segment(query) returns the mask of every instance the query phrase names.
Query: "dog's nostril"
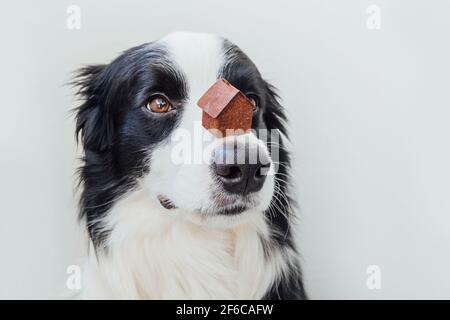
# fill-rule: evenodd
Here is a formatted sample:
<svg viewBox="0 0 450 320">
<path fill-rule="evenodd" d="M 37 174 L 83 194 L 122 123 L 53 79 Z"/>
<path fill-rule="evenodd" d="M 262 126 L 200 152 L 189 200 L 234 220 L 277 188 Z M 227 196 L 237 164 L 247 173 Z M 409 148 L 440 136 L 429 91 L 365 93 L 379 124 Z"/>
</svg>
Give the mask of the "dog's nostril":
<svg viewBox="0 0 450 320">
<path fill-rule="evenodd" d="M 233 179 L 240 178 L 242 174 L 241 170 L 237 166 L 233 166 L 227 171 L 229 171 L 228 175 L 226 177 L 230 179 Z"/>
<path fill-rule="evenodd" d="M 242 172 L 240 168 L 237 166 L 224 165 L 218 164 L 220 165 L 216 165 L 216 173 L 220 176 L 227 179 L 236 179 L 241 177 L 242 176 Z"/>
<path fill-rule="evenodd" d="M 256 179 L 265 178 L 270 167 L 270 166 L 268 163 L 267 165 L 263 165 L 259 166 L 255 172 L 255 177 Z"/>
</svg>

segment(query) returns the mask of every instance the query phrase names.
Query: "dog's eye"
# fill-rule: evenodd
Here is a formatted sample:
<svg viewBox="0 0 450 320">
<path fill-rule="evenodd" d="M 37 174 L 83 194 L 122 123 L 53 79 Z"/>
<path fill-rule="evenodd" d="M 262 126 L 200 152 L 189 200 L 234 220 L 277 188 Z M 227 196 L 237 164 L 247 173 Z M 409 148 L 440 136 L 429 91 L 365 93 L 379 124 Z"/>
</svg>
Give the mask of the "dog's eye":
<svg viewBox="0 0 450 320">
<path fill-rule="evenodd" d="M 172 106 L 168 99 L 162 96 L 157 96 L 155 97 L 154 97 L 147 103 L 146 108 L 151 111 L 155 113 L 165 113 L 171 110 Z"/>
<path fill-rule="evenodd" d="M 253 106 L 253 112 L 256 113 L 259 109 L 259 104 L 258 97 L 256 95 L 252 94 L 247 94 L 247 97 L 251 102 Z"/>
</svg>

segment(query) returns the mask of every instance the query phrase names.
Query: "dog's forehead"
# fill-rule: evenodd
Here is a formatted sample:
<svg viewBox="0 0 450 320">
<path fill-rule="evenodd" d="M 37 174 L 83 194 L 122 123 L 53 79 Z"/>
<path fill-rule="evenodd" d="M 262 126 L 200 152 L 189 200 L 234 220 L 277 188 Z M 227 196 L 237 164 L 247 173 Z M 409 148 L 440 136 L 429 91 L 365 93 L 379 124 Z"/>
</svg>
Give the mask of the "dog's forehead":
<svg viewBox="0 0 450 320">
<path fill-rule="evenodd" d="M 224 39 L 216 35 L 210 34 L 183 32 L 176 32 L 168 35 L 159 41 L 162 44 L 167 48 L 171 59 L 184 75 L 188 87 L 190 100 L 197 100 L 217 79 L 221 69 L 224 64 L 224 51 L 223 49 Z"/>
</svg>

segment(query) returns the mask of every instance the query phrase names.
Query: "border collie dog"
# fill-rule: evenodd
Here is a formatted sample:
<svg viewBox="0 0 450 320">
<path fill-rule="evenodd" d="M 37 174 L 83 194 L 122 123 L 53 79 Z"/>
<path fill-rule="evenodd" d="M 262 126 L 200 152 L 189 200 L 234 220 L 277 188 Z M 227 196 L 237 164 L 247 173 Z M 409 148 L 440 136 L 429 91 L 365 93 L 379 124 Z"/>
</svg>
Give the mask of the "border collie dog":
<svg viewBox="0 0 450 320">
<path fill-rule="evenodd" d="M 109 64 L 89 66 L 80 69 L 74 81 L 83 103 L 76 109 L 76 135 L 83 147 L 82 165 L 79 170 L 80 186 L 80 217 L 90 237 L 90 248 L 84 273 L 82 298 L 91 299 L 305 299 L 298 253 L 295 246 L 292 223 L 294 218 L 289 195 L 289 156 L 285 146 L 287 135 L 285 124 L 286 118 L 273 87 L 263 79 L 255 65 L 238 47 L 227 40 L 214 35 L 176 32 L 157 41 L 130 48 Z M 202 111 L 196 102 L 217 79 L 225 79 L 246 95 L 254 105 L 252 130 L 233 137 L 233 148 L 224 147 L 229 136 L 222 138 L 214 136 L 201 126 Z M 213 146 L 202 151 L 205 161 L 174 161 L 174 149 L 181 142 L 176 137 L 180 131 L 194 135 L 198 128 L 208 139 L 201 138 L 199 143 Z M 217 162 L 217 154 L 258 147 L 270 168 L 277 167 L 273 174 L 261 174 L 262 162 L 238 164 Z M 280 132 L 280 140 L 274 143 L 260 137 L 258 129 Z M 274 148 L 278 149 L 276 162 L 273 156 Z M 193 149 L 191 156 L 196 158 L 197 152 Z"/>
</svg>

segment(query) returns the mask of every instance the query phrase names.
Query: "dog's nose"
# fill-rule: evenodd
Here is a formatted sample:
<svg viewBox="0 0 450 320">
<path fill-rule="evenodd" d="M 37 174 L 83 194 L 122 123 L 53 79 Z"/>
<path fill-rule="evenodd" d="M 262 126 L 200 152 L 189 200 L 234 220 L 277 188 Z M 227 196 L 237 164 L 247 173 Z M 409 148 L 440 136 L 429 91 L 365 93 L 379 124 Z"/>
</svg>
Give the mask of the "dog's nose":
<svg viewBox="0 0 450 320">
<path fill-rule="evenodd" d="M 233 150 L 227 150 L 225 149 L 215 155 L 212 166 L 214 172 L 221 182 L 224 189 L 230 193 L 246 195 L 250 193 L 259 191 L 263 186 L 270 164 L 268 156 L 264 154 L 259 154 L 254 161 L 249 161 L 249 156 L 243 157 L 246 160 L 241 162 L 236 160 L 240 158 L 232 155 L 233 163 L 229 163 L 229 161 L 224 161 L 224 157 L 227 158 L 226 152 L 231 152 L 236 153 L 236 148 Z M 248 154 L 248 148 L 246 148 L 246 154 Z"/>
</svg>

